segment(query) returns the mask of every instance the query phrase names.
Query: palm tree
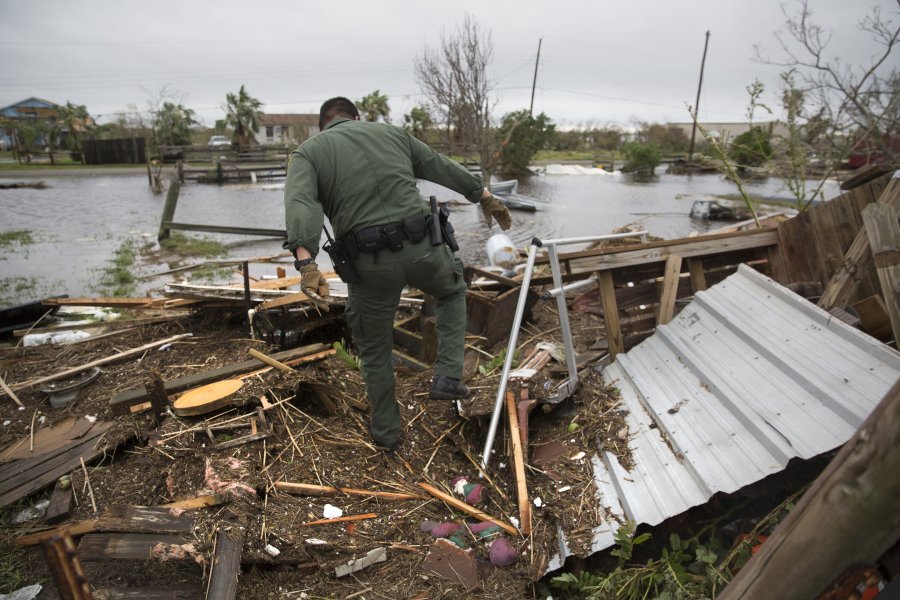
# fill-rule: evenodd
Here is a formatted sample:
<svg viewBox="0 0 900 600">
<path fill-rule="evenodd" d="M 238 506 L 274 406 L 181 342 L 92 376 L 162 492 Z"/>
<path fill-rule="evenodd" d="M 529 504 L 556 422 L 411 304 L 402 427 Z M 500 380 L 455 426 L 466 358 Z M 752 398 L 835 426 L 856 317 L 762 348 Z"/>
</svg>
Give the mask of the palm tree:
<svg viewBox="0 0 900 600">
<path fill-rule="evenodd" d="M 59 108 L 59 120 L 63 126 L 66 133 L 65 140 L 69 150 L 75 153 L 81 154 L 81 136 L 94 124 L 85 106 L 73 104 L 67 101 L 66 105 Z"/>
<path fill-rule="evenodd" d="M 389 118 L 390 108 L 388 104 L 388 96 L 381 94 L 379 90 L 376 90 L 358 101 L 357 106 L 366 121 L 372 122 L 376 121 L 381 117 L 385 122 L 389 122 Z"/>
<path fill-rule="evenodd" d="M 234 129 L 232 141 L 239 148 L 245 148 L 256 141 L 256 131 L 259 129 L 262 103 L 248 94 L 243 84 L 237 94 L 226 94 L 226 104 L 225 108 L 226 116 L 225 123 Z"/>
</svg>

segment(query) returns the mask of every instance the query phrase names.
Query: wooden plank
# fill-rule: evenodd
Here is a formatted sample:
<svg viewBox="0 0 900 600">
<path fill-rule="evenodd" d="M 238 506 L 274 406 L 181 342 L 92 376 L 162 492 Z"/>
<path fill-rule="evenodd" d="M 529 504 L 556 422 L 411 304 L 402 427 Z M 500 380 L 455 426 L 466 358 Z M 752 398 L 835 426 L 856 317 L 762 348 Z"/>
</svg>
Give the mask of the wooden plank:
<svg viewBox="0 0 900 600">
<path fill-rule="evenodd" d="M 874 337 L 883 340 L 889 339 L 892 334 L 892 328 L 884 301 L 880 295 L 874 295 L 853 304 L 854 309 L 860 317 L 862 329 Z"/>
<path fill-rule="evenodd" d="M 258 433 L 254 433 L 216 444 L 210 450 L 222 450 L 257 441 L 265 439 L 271 436 L 272 432 L 262 432 Z"/>
<path fill-rule="evenodd" d="M 93 533 L 84 535 L 81 539 L 77 549 L 78 558 L 83 561 L 129 560 L 134 561 L 150 561 L 153 556 L 153 550 L 158 544 L 177 545 L 185 544 L 188 540 L 179 536 L 150 534 L 110 533 Z M 194 562 L 194 557 L 184 555 L 180 560 Z"/>
<path fill-rule="evenodd" d="M 811 226 L 819 258 L 819 266 L 823 269 L 819 280 L 821 280 L 823 287 L 839 267 L 844 253 L 837 225 L 835 221 L 833 209 L 830 202 L 816 206 L 808 211 Z"/>
<path fill-rule="evenodd" d="M 792 218 L 778 225 L 776 229 L 778 236 L 778 245 L 782 251 L 786 264 L 789 282 L 811 281 L 813 278 L 806 258 L 800 233 L 803 224 L 796 218 Z"/>
<path fill-rule="evenodd" d="M 879 280 L 882 292 L 895 340 L 900 340 L 900 226 L 898 226 L 898 211 L 890 206 L 879 203 L 870 205 L 863 211 L 862 216 Z"/>
<path fill-rule="evenodd" d="M 258 237 L 274 237 L 284 239 L 287 235 L 286 230 L 258 228 L 251 228 L 231 226 L 224 226 L 201 224 L 194 224 L 165 221 L 160 226 L 170 230 L 195 231 L 209 233 L 220 233 L 246 235 Z"/>
<path fill-rule="evenodd" d="M 134 298 L 94 297 L 61 297 L 57 298 L 49 298 L 43 301 L 43 304 L 47 306 L 81 306 L 104 307 L 127 308 L 139 308 L 151 303 L 157 299 L 152 297 Z"/>
<path fill-rule="evenodd" d="M 691 284 L 693 292 L 704 291 L 707 289 L 707 285 L 704 270 L 703 259 L 699 257 L 694 258 L 689 258 L 687 262 L 690 275 Z"/>
<path fill-rule="evenodd" d="M 123 505 L 111 505 L 96 520 L 96 531 L 142 533 L 189 533 L 193 530 L 194 520 L 185 514 L 176 514 L 172 508 Z"/>
<path fill-rule="evenodd" d="M 97 596 L 109 600 L 195 600 L 203 596 L 204 590 L 200 584 L 183 584 L 170 587 L 141 587 L 119 588 L 100 588 L 96 590 Z"/>
<path fill-rule="evenodd" d="M 434 497 L 444 502 L 450 506 L 468 514 L 476 518 L 480 521 L 494 523 L 509 533 L 515 536 L 519 535 L 519 531 L 511 525 L 492 516 L 452 496 L 441 491 L 429 484 L 420 482 L 417 485 Z"/>
<path fill-rule="evenodd" d="M 686 258 L 753 248 L 763 248 L 779 244 L 778 236 L 775 229 L 764 229 L 698 238 L 685 238 L 663 242 L 655 242 L 615 249 L 614 253 L 607 249 L 570 254 L 573 272 L 598 271 L 657 262 L 664 262 L 669 255 L 676 254 Z"/>
<path fill-rule="evenodd" d="M 412 357 L 396 349 L 392 350 L 392 357 L 393 361 L 411 369 L 414 371 L 419 372 L 429 370 L 431 367 Z"/>
<path fill-rule="evenodd" d="M 345 487 L 322 486 L 320 485 L 278 481 L 274 483 L 275 490 L 302 495 L 327 496 L 333 496 L 342 494 L 362 496 L 379 500 L 396 500 L 427 499 L 428 497 L 421 494 L 377 491 Z"/>
<path fill-rule="evenodd" d="M 86 463 L 105 453 L 109 448 L 103 444 L 96 448 L 99 435 L 84 439 L 80 439 L 77 443 L 42 461 L 34 463 L 31 468 L 5 480 L 0 487 L 0 508 L 29 495 L 52 484 L 61 476 L 80 466 L 82 458 Z"/>
<path fill-rule="evenodd" d="M 305 294 L 301 292 L 291 295 L 264 301 L 257 306 L 257 309 L 264 309 L 266 310 L 298 303 L 309 300 L 309 297 Z"/>
<path fill-rule="evenodd" d="M 619 317 L 615 289 L 610 271 L 602 271 L 598 273 L 598 283 L 600 296 L 604 312 L 604 318 L 607 337 L 609 341 L 609 348 L 610 358 L 614 359 L 617 354 L 623 352 L 624 350 L 621 328 L 619 321 Z"/>
<path fill-rule="evenodd" d="M 532 517 L 530 499 L 528 494 L 522 436 L 519 426 L 517 408 L 513 392 L 507 391 L 506 396 L 506 407 L 510 427 L 511 457 L 514 467 L 514 472 L 516 484 L 520 526 L 522 535 L 529 536 L 532 530 Z"/>
<path fill-rule="evenodd" d="M 256 358 L 229 365 L 216 369 L 173 379 L 165 383 L 166 392 L 170 395 L 184 391 L 188 389 L 258 369 L 261 364 Z M 113 414 L 127 414 L 131 406 L 148 401 L 147 390 L 142 386 L 116 394 L 110 401 Z M 273 354 L 272 358 L 284 362 L 297 357 L 301 357 L 328 350 L 328 346 L 321 344 L 312 344 L 305 346 Z"/>
<path fill-rule="evenodd" d="M 71 510 L 73 499 L 73 492 L 71 483 L 65 487 L 61 486 L 58 479 L 50 498 L 50 504 L 44 517 L 44 521 L 49 524 L 54 524 L 68 517 Z"/>
<path fill-rule="evenodd" d="M 510 288 L 521 287 L 521 280 L 518 281 L 487 270 L 476 267 L 468 267 L 468 269 L 471 273 L 504 285 Z"/>
<path fill-rule="evenodd" d="M 393 340 L 393 344 L 398 347 L 411 356 L 419 356 L 422 346 L 422 336 L 395 325 L 392 332 Z"/>
<path fill-rule="evenodd" d="M 857 235 L 843 259 L 841 266 L 828 283 L 818 305 L 827 310 L 834 307 L 842 308 L 851 302 L 856 292 L 859 283 L 867 269 L 871 256 L 868 236 L 864 227 Z M 900 210 L 900 171 L 897 171 L 883 191 L 878 202 L 889 206 L 896 210 Z"/>
<path fill-rule="evenodd" d="M 218 505 L 227 503 L 231 501 L 231 497 L 223 494 L 214 494 L 210 495 L 204 495 L 173 502 L 161 505 L 162 508 L 170 509 L 173 508 L 184 510 L 188 510 Z"/>
<path fill-rule="evenodd" d="M 898 381 L 859 429 L 844 446 L 767 540 L 717 597 L 721 600 L 768 598 L 777 589 L 777 596 L 785 598 L 817 598 L 840 574 L 853 564 L 873 564 L 896 543 L 900 532 L 900 519 L 884 517 L 897 513 L 897 499 L 900 494 L 900 390 Z"/>
<path fill-rule="evenodd" d="M 193 335 L 189 333 L 177 335 L 109 356 L 75 367 L 70 368 L 51 375 L 17 384 L 10 386 L 15 390 L 22 389 L 65 378 L 86 371 L 95 367 L 115 362 L 160 346 L 188 337 Z"/>
<path fill-rule="evenodd" d="M 886 189 L 892 179 L 888 177 L 886 178 L 877 180 L 871 184 L 857 189 L 851 192 L 860 226 L 860 231 L 864 230 L 862 219 L 862 211 L 870 204 L 880 201 L 880 196 Z M 880 287 L 874 269 L 865 268 L 858 276 L 858 281 L 857 290 L 863 290 L 856 293 L 850 300 L 853 300 L 873 294 L 880 293 Z M 878 183 L 887 180 L 884 188 L 880 193 Z"/>
<path fill-rule="evenodd" d="M 244 534 L 242 527 L 231 527 L 227 532 L 220 528 L 217 533 L 214 553 L 212 561 L 206 597 L 209 600 L 232 600 L 236 598 L 238 582 L 240 574 L 240 566 Z"/>
<path fill-rule="evenodd" d="M 255 349 L 252 348 L 247 351 L 249 355 L 266 364 L 285 372 L 296 374 L 295 370 L 279 361 Z"/>
<path fill-rule="evenodd" d="M 860 208 L 856 205 L 855 196 L 864 197 L 862 190 L 844 194 L 828 203 L 832 209 L 838 237 L 842 250 L 840 260 L 832 276 L 842 267 L 843 260 L 863 226 Z M 857 287 L 857 294 L 862 297 L 868 297 L 878 292 L 872 286 L 872 278 L 863 276 Z"/>
<path fill-rule="evenodd" d="M 659 310 L 657 320 L 657 325 L 668 324 L 674 316 L 675 301 L 679 283 L 682 260 L 682 257 L 678 255 L 671 255 L 666 259 L 666 264 L 662 290 L 659 303 Z"/>
</svg>

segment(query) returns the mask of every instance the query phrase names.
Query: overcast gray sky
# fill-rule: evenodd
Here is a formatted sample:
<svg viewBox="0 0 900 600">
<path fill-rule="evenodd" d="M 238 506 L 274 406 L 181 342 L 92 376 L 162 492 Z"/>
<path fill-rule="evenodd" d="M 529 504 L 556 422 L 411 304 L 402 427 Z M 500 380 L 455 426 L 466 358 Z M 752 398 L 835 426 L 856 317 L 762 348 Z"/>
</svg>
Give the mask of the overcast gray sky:
<svg viewBox="0 0 900 600">
<path fill-rule="evenodd" d="M 225 93 L 236 92 L 242 84 L 271 113 L 317 112 L 322 101 L 337 94 L 356 100 L 376 89 L 389 96 L 393 123 L 402 123 L 403 114 L 424 101 L 414 78 L 414 59 L 428 45 L 436 46 L 442 34 L 453 33 L 468 12 L 493 37 L 494 57 L 490 72 L 497 91 L 497 115 L 529 106 L 538 40 L 544 38 L 533 109 L 547 113 L 557 125 L 689 121 L 686 103 L 694 104 L 705 32 L 711 33 L 700 106 L 701 121 L 743 121 L 747 103 L 746 86 L 758 77 L 770 92 L 766 99 L 774 105 L 778 69 L 753 62 L 755 43 L 777 56 L 781 53 L 773 34 L 786 21 L 779 0 L 609 0 L 577 1 L 493 0 L 442 2 L 423 0 L 372 1 L 170 0 L 143 1 L 121 0 L 0 0 L 0 108 L 32 96 L 60 103 L 84 104 L 101 123 L 132 105 L 142 110 L 165 86 L 207 126 L 223 116 Z M 882 7 L 882 14 L 897 22 L 898 0 L 809 0 L 816 22 L 834 32 L 830 49 L 848 63 L 866 63 L 874 50 L 856 26 L 872 5 Z M 794 11 L 797 2 L 786 0 L 785 7 Z"/>
</svg>

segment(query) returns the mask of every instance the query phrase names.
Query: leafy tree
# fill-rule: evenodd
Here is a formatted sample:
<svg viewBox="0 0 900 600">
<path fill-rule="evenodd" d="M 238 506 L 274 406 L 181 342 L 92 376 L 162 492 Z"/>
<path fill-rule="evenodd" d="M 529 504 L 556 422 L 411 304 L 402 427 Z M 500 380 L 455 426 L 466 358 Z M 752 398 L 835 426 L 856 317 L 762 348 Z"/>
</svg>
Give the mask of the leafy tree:
<svg viewBox="0 0 900 600">
<path fill-rule="evenodd" d="M 155 114 L 153 124 L 157 145 L 190 145 L 192 136 L 191 128 L 199 124 L 195 117 L 194 111 L 181 105 L 165 101 L 159 111 Z"/>
<path fill-rule="evenodd" d="M 770 139 L 771 135 L 769 131 L 759 126 L 753 126 L 747 131 L 736 136 L 729 149 L 729 155 L 737 164 L 739 168 L 757 167 L 766 163 L 774 155 Z"/>
<path fill-rule="evenodd" d="M 900 129 L 900 73 L 897 68 L 897 61 L 889 59 L 900 40 L 900 21 L 893 22 L 883 17 L 877 5 L 859 21 L 859 28 L 864 35 L 859 37 L 859 46 L 867 46 L 866 54 L 871 57 L 866 64 L 851 65 L 827 49 L 832 33 L 815 22 L 808 0 L 797 0 L 794 12 L 783 6 L 786 23 L 775 35 L 783 53 L 782 58 L 768 58 L 756 47 L 756 57 L 760 62 L 783 67 L 793 80 L 793 87 L 803 92 L 802 103 L 796 106 L 798 123 L 814 119 L 826 129 L 823 138 L 830 147 L 816 152 L 828 167 L 845 158 L 852 148 L 865 149 L 887 161 L 897 160 L 897 133 Z"/>
<path fill-rule="evenodd" d="M 646 143 L 632 142 L 625 145 L 623 152 L 626 159 L 626 163 L 623 168 L 623 172 L 630 172 L 643 177 L 653 176 L 655 167 L 659 165 L 661 161 L 659 148 L 651 143 Z"/>
<path fill-rule="evenodd" d="M 682 129 L 676 126 L 653 123 L 642 123 L 637 134 L 637 141 L 644 143 L 649 143 L 657 146 L 662 153 L 668 154 L 686 151 L 689 145 L 689 139 Z"/>
<path fill-rule="evenodd" d="M 377 121 L 380 117 L 385 122 L 390 122 L 389 118 L 390 110 L 387 96 L 382 94 L 377 89 L 361 99 L 357 102 L 357 107 L 366 121 L 373 122 Z"/>
<path fill-rule="evenodd" d="M 423 140 L 427 131 L 433 124 L 432 117 L 427 108 L 420 106 L 416 106 L 411 109 L 410 113 L 404 115 L 404 128 L 417 138 Z"/>
<path fill-rule="evenodd" d="M 66 135 L 65 139 L 69 150 L 80 150 L 81 135 L 88 130 L 91 124 L 91 118 L 85 106 L 73 104 L 67 101 L 66 106 L 59 108 L 59 119 L 66 131 Z"/>
<path fill-rule="evenodd" d="M 226 124 L 233 129 L 233 136 L 232 141 L 239 148 L 245 148 L 256 141 L 256 131 L 259 129 L 262 103 L 247 93 L 243 84 L 237 94 L 226 94 L 226 103 L 225 107 L 226 117 Z"/>
<path fill-rule="evenodd" d="M 531 116 L 526 109 L 504 115 L 497 135 L 503 140 L 500 145 L 500 167 L 504 173 L 514 176 L 528 174 L 528 165 L 538 151 L 546 146 L 553 137 L 555 128 L 548 116 L 542 113 L 536 117 Z"/>
<path fill-rule="evenodd" d="M 422 54 L 415 59 L 415 76 L 422 92 L 429 100 L 436 113 L 441 116 L 446 124 L 451 154 L 454 140 L 462 141 L 464 154 L 470 147 L 478 153 L 483 179 L 488 182 L 499 157 L 495 149 L 495 138 L 491 123 L 491 116 L 493 84 L 487 76 L 487 68 L 493 58 L 493 44 L 490 32 L 484 31 L 468 13 L 454 34 L 441 36 L 439 48 L 426 47 Z"/>
</svg>

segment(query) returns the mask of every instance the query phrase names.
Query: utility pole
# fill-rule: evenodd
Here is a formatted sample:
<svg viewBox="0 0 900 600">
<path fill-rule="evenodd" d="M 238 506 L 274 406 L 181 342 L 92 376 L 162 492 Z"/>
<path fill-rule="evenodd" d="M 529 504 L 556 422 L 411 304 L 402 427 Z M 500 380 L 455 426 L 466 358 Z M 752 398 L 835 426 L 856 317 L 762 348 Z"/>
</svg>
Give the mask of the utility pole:
<svg viewBox="0 0 900 600">
<path fill-rule="evenodd" d="M 690 165 L 694 149 L 696 129 L 697 129 L 697 122 L 699 118 L 699 103 L 702 85 L 705 62 L 710 34 L 708 30 L 705 35 L 705 41 L 703 54 L 701 63 L 701 67 L 696 99 L 694 107 L 694 116 L 687 163 Z"/>
<path fill-rule="evenodd" d="M 542 38 L 539 38 L 539 43 L 536 61 L 535 66 L 531 96 L 531 101 L 529 111 L 529 116 L 532 116 L 533 112 L 533 107 L 537 75 L 541 49 L 542 42 Z"/>
</svg>

